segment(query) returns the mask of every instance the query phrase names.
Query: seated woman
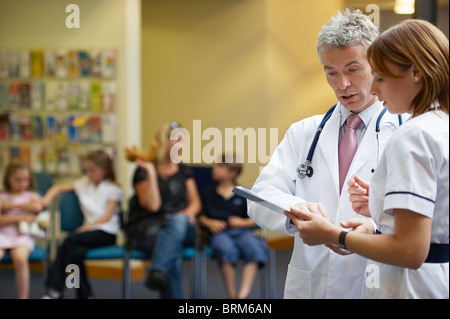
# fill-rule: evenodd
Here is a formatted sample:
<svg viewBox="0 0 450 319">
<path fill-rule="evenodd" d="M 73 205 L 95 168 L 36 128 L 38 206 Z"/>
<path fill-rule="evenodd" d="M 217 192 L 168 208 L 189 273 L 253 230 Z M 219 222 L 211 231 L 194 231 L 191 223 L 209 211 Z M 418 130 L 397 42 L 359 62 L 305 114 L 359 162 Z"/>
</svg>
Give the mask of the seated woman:
<svg viewBox="0 0 450 319">
<path fill-rule="evenodd" d="M 131 246 L 141 250 L 150 256 L 152 262 L 145 283 L 148 288 L 160 290 L 162 299 L 180 299 L 182 295 L 182 273 L 183 247 L 193 244 L 194 234 L 194 227 L 196 216 L 201 211 L 201 202 L 193 175 L 189 167 L 183 164 L 171 159 L 171 150 L 176 143 L 181 143 L 178 139 L 172 140 L 170 136 L 173 130 L 181 126 L 176 122 L 163 124 L 156 134 L 152 144 L 149 156 L 145 159 L 127 149 L 127 158 L 134 161 L 137 165 L 133 179 L 135 194 L 130 201 L 130 219 L 127 231 Z"/>
</svg>

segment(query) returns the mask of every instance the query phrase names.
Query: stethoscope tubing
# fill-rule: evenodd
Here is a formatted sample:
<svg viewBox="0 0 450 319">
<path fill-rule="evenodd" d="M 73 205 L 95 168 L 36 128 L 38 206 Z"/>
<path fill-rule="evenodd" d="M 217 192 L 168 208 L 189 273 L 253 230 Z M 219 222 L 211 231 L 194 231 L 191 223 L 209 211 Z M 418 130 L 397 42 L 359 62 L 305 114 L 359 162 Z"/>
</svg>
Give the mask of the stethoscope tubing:
<svg viewBox="0 0 450 319">
<path fill-rule="evenodd" d="M 327 111 L 319 125 L 317 129 L 312 143 L 307 156 L 305 163 L 301 164 L 297 167 L 297 172 L 298 176 L 302 179 L 306 176 L 311 177 L 313 174 L 313 168 L 311 167 L 311 163 L 314 152 L 319 139 L 320 135 L 323 130 L 324 126 L 331 116 L 337 105 L 336 103 Z M 388 109 L 384 107 L 384 108 L 379 115 L 376 122 L 376 126 L 375 131 L 376 129 L 377 137 L 380 130 L 380 126 L 382 117 L 383 117 L 387 110 Z M 399 125 L 403 124 L 402 116 L 399 113 L 398 117 L 399 121 Z"/>
</svg>

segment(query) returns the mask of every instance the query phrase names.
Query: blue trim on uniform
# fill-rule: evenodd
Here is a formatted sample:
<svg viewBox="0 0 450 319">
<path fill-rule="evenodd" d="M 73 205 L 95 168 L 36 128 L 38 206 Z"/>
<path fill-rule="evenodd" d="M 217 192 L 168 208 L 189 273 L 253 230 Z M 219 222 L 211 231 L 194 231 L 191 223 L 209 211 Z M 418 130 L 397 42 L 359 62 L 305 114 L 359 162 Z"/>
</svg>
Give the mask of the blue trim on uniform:
<svg viewBox="0 0 450 319">
<path fill-rule="evenodd" d="M 385 197 L 389 195 L 402 194 L 407 194 L 412 195 L 431 202 L 434 204 L 436 202 L 433 200 L 425 197 L 411 192 L 402 191 L 400 192 L 390 192 L 385 194 Z"/>
<path fill-rule="evenodd" d="M 449 244 L 435 244 L 431 243 L 430 248 L 426 261 L 425 259 L 425 263 L 448 263 L 449 261 Z"/>
</svg>

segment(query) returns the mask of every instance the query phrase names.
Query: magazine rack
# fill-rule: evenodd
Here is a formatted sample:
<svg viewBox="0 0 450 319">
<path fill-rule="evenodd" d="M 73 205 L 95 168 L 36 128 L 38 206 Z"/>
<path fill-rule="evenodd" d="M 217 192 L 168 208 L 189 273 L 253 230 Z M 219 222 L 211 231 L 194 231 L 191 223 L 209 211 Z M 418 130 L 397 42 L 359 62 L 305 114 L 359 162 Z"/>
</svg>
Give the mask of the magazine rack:
<svg viewBox="0 0 450 319">
<path fill-rule="evenodd" d="M 87 50 L 83 49 L 43 49 L 15 50 L 1 49 L 0 57 L 0 169 L 4 168 L 10 157 L 19 156 L 27 161 L 34 172 L 50 174 L 56 178 L 65 177 L 79 177 L 83 172 L 83 159 L 89 150 L 101 148 L 114 157 L 116 150 L 117 93 L 116 72 L 117 51 L 112 49 Z"/>
</svg>

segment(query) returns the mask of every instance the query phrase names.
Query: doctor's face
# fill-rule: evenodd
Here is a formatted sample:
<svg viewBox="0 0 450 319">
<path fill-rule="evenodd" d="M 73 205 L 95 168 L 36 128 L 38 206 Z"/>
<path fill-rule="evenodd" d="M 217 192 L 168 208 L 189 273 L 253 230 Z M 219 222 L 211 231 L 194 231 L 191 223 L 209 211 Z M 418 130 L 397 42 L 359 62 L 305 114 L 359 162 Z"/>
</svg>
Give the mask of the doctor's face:
<svg viewBox="0 0 450 319">
<path fill-rule="evenodd" d="M 319 55 L 326 74 L 327 81 L 334 91 L 337 98 L 345 108 L 354 113 L 358 113 L 377 101 L 377 97 L 370 93 L 373 77 L 370 66 L 367 60 L 366 49 L 363 45 L 357 45 L 346 48 L 330 47 L 320 51 Z"/>
</svg>

